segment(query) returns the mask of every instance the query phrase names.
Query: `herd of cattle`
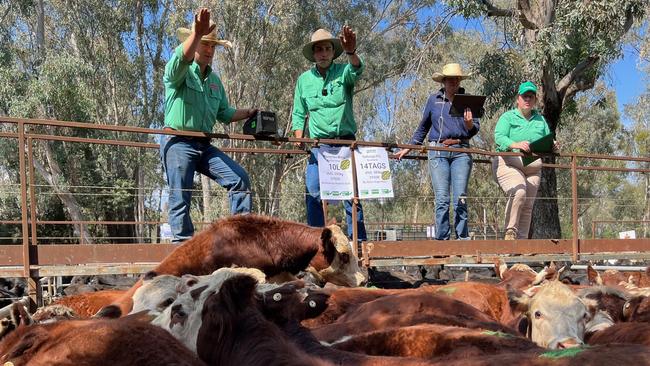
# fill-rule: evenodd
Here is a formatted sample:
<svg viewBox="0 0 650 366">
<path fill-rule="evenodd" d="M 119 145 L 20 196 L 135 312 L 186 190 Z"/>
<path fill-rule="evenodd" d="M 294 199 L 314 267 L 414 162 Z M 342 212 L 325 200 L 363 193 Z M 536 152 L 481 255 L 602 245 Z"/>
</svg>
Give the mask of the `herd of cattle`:
<svg viewBox="0 0 650 366">
<path fill-rule="evenodd" d="M 346 236 L 337 225 L 319 228 L 262 216 L 246 215 L 222 219 L 184 243 L 127 291 L 107 290 L 64 297 L 31 315 L 21 306 L 13 306 L 11 319 L 4 319 L 0 331 L 0 363 L 4 365 L 332 365 L 490 365 L 520 364 L 541 365 L 650 365 L 650 271 L 631 275 L 609 271 L 600 274 L 589 267 L 587 283 L 576 284 L 562 278 L 563 270 L 551 265 L 538 272 L 520 263 L 509 268 L 501 261 L 494 264 L 500 283 L 459 282 L 408 289 L 375 289 L 360 287 L 366 281 Z M 301 272 L 301 281 L 294 276 Z"/>
</svg>

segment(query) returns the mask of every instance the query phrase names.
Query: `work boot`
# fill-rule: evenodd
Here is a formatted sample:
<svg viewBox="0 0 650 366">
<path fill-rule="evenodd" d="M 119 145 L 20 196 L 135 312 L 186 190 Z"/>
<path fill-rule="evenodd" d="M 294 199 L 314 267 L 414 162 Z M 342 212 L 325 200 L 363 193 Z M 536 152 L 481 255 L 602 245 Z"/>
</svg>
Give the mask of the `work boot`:
<svg viewBox="0 0 650 366">
<path fill-rule="evenodd" d="M 504 240 L 515 240 L 517 235 L 516 232 L 516 230 L 511 228 L 512 229 L 507 229 L 505 235 Z"/>
</svg>

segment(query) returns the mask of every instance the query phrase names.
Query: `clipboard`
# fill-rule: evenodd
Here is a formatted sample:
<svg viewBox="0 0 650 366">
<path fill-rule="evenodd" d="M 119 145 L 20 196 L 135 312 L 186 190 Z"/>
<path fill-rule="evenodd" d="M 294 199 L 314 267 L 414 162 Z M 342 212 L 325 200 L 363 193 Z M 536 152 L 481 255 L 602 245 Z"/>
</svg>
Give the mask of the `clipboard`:
<svg viewBox="0 0 650 366">
<path fill-rule="evenodd" d="M 470 108 L 472 112 L 473 118 L 480 118 L 484 115 L 484 110 L 483 106 L 486 100 L 486 96 L 479 95 L 463 94 L 455 94 L 450 110 L 450 116 L 457 117 L 463 117 L 465 108 Z"/>
<path fill-rule="evenodd" d="M 529 143 L 530 150 L 534 153 L 548 153 L 553 151 L 554 139 L 554 135 L 551 133 Z M 523 157 L 522 160 L 523 166 L 526 166 L 538 159 L 540 159 L 536 157 Z"/>
</svg>

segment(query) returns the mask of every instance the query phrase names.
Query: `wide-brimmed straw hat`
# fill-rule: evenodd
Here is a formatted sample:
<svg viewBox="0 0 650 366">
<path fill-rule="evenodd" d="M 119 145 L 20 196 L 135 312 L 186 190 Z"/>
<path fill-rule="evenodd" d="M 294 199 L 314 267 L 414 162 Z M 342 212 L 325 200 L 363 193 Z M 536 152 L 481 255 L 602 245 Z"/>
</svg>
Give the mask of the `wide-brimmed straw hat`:
<svg viewBox="0 0 650 366">
<path fill-rule="evenodd" d="M 339 39 L 335 37 L 328 31 L 324 29 L 318 29 L 313 33 L 311 37 L 311 41 L 303 46 L 302 52 L 305 57 L 311 62 L 315 62 L 315 59 L 313 55 L 313 44 L 323 41 L 328 41 L 333 44 L 334 52 L 334 59 L 340 56 L 343 52 L 343 48 Z"/>
<path fill-rule="evenodd" d="M 205 41 L 214 43 L 221 46 L 231 48 L 232 44 L 230 41 L 226 40 L 219 39 L 217 35 L 217 30 L 216 25 L 213 30 L 208 34 L 201 37 L 201 41 Z M 194 24 L 192 24 L 192 29 L 184 28 L 182 27 L 177 29 L 177 36 L 180 41 L 183 42 L 186 40 L 194 29 Z M 210 27 L 216 24 L 210 19 Z"/>
<path fill-rule="evenodd" d="M 457 63 L 451 63 L 443 66 L 442 72 L 435 72 L 432 77 L 434 81 L 442 82 L 445 77 L 457 77 L 462 80 L 471 77 L 472 73 L 465 74 L 462 69 L 461 65 Z"/>
</svg>

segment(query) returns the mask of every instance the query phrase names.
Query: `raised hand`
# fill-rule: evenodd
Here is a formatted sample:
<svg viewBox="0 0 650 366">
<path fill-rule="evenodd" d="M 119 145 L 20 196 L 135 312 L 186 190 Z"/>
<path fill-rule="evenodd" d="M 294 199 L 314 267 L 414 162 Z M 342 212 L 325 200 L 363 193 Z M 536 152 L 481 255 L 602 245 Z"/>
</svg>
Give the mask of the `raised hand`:
<svg viewBox="0 0 650 366">
<path fill-rule="evenodd" d="M 201 37 L 209 34 L 213 31 L 217 24 L 210 25 L 210 11 L 206 8 L 200 8 L 194 19 L 194 31 L 197 36 Z"/>
<path fill-rule="evenodd" d="M 347 25 L 343 27 L 343 32 L 339 37 L 342 46 L 345 52 L 349 54 L 356 52 L 356 33 L 352 29 L 352 28 Z"/>
</svg>

